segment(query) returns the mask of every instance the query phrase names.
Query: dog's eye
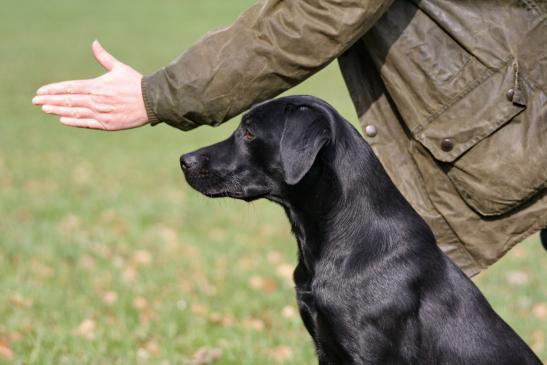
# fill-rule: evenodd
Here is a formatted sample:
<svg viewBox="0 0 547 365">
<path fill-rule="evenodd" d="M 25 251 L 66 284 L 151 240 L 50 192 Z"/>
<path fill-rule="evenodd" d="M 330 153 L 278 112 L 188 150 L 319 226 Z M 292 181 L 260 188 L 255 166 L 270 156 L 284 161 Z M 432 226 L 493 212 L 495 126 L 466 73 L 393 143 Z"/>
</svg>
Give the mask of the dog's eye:
<svg viewBox="0 0 547 365">
<path fill-rule="evenodd" d="M 243 136 L 243 138 L 247 141 L 251 141 L 255 139 L 255 135 L 251 132 L 248 130 L 246 130 Z"/>
</svg>

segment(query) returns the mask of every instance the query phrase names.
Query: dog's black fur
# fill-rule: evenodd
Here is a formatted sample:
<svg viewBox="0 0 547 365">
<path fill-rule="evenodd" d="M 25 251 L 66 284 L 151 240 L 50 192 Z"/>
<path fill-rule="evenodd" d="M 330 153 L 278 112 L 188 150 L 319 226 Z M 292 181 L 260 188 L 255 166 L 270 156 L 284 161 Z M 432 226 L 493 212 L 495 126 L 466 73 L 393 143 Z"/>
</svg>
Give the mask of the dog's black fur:
<svg viewBox="0 0 547 365">
<path fill-rule="evenodd" d="M 231 197 L 248 201 L 264 198 L 283 205 L 298 243 L 298 264 L 294 273 L 298 305 L 304 323 L 315 343 L 320 364 L 496 364 L 541 364 L 539 360 L 522 340 L 493 310 L 477 288 L 440 250 L 430 229 L 398 191 L 368 145 L 355 129 L 324 101 L 308 96 L 291 96 L 277 99 L 257 105 L 244 116 L 241 124 L 227 140 L 182 156 L 181 162 L 188 184 L 209 197 Z"/>
</svg>

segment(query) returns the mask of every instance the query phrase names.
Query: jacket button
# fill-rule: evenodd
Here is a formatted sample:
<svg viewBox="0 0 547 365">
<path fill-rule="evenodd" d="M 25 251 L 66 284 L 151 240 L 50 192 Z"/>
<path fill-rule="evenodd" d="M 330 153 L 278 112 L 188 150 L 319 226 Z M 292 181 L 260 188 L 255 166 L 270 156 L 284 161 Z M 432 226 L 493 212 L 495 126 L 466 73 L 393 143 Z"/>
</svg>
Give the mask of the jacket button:
<svg viewBox="0 0 547 365">
<path fill-rule="evenodd" d="M 377 134 L 377 128 L 373 125 L 367 125 L 365 128 L 365 134 L 370 137 L 375 137 Z"/>
<path fill-rule="evenodd" d="M 448 152 L 452 150 L 454 146 L 454 145 L 451 139 L 447 138 L 442 140 L 440 146 L 441 144 L 441 149 L 446 152 Z"/>
<path fill-rule="evenodd" d="M 506 93 L 506 97 L 508 100 L 509 101 L 513 101 L 514 93 L 514 89 L 513 88 L 509 89 Z"/>
</svg>

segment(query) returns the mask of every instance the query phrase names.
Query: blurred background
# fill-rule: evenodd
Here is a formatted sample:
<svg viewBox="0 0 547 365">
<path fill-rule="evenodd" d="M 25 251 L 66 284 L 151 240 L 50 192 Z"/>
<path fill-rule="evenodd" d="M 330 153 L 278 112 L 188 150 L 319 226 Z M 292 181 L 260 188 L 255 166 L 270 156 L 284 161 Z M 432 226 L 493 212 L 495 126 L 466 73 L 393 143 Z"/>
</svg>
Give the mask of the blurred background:
<svg viewBox="0 0 547 365">
<path fill-rule="evenodd" d="M 76 1 L 72 0 L 26 1 L 0 0 L 0 364 L 315 364 L 312 343 L 297 314 L 291 277 L 296 260 L 296 245 L 281 209 L 269 202 L 246 203 L 229 200 L 210 200 L 189 189 L 183 179 L 177 158 L 183 153 L 225 138 L 239 122 L 235 119 L 219 128 L 204 127 L 186 134 L 163 124 L 114 134 L 64 127 L 30 103 L 36 89 L 43 84 L 62 80 L 95 77 L 103 72 L 90 53 L 90 44 L 96 38 L 117 58 L 147 75 L 169 62 L 209 30 L 230 24 L 252 0 L 167 0 L 145 1 L 114 0 Z M 547 256 L 534 235 L 475 280 L 496 310 L 542 358 L 546 360 L 547 312 Z M 356 117 L 336 62 L 290 93 L 310 93 L 327 100 L 355 124 Z"/>
</svg>

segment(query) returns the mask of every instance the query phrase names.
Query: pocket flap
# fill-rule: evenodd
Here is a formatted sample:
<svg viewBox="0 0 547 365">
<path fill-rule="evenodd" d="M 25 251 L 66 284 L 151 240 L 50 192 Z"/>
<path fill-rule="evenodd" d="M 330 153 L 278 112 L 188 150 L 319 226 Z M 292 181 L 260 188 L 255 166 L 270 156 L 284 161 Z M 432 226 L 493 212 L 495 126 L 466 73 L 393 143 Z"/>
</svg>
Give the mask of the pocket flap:
<svg viewBox="0 0 547 365">
<path fill-rule="evenodd" d="M 452 162 L 480 141 L 491 134 L 518 114 L 525 109 L 525 96 L 519 83 L 518 76 L 517 63 L 515 62 L 496 72 L 488 71 L 483 78 L 473 82 L 465 92 L 458 96 L 459 100 L 450 104 L 450 107 L 431 117 L 429 123 L 417 128 L 414 132 L 415 139 L 427 148 L 437 160 L 445 162 Z"/>
</svg>

